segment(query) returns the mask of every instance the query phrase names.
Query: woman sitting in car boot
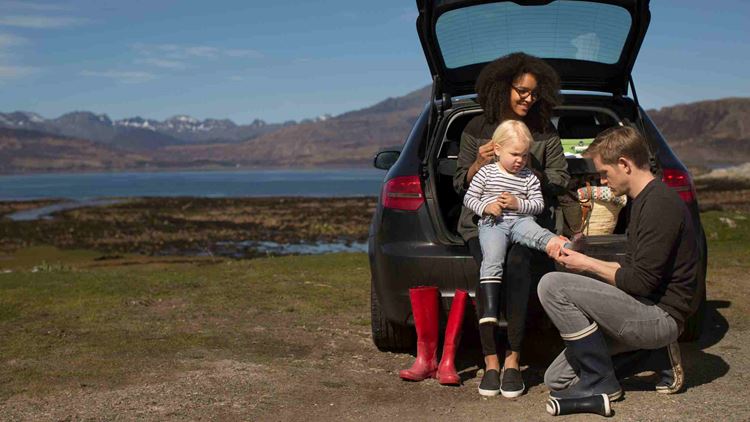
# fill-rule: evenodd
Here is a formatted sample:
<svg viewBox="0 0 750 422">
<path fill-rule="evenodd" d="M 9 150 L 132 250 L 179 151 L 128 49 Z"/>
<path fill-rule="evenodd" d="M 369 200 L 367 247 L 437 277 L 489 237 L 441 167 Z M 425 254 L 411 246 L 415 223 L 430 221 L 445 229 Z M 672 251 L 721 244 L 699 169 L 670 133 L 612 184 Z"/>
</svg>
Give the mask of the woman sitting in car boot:
<svg viewBox="0 0 750 422">
<path fill-rule="evenodd" d="M 485 112 L 470 121 L 462 134 L 454 179 L 454 188 L 459 195 L 464 195 L 476 173 L 494 158 L 493 146 L 488 143 L 499 123 L 509 120 L 520 120 L 526 124 L 532 134 L 528 166 L 539 179 L 546 206 L 536 220 L 541 226 L 552 230 L 555 226 L 550 207 L 567 200 L 567 186 L 570 179 L 560 139 L 550 120 L 553 109 L 560 101 L 560 80 L 555 71 L 541 59 L 522 53 L 514 53 L 498 59 L 485 66 L 478 78 L 476 86 L 477 100 Z M 505 314 L 507 321 L 507 343 L 502 341 L 505 351 L 501 381 L 498 353 L 499 338 L 497 326 L 493 324 L 481 324 L 479 328 L 485 363 L 485 373 L 478 391 L 483 395 L 496 395 L 501 393 L 508 398 L 522 394 L 525 388 L 520 370 L 520 351 L 525 330 L 528 300 L 532 290 L 531 260 L 536 267 L 544 267 L 549 272 L 555 267 L 545 255 L 515 243 L 509 247 L 505 267 L 514 269 L 503 278 L 505 294 Z M 479 243 L 477 223 L 479 219 L 471 209 L 463 206 L 457 229 L 480 268 L 483 260 L 482 251 Z M 481 289 L 477 288 L 478 315 L 483 315 Z M 580 216 L 573 216 L 569 221 L 580 221 Z M 574 211 L 578 205 L 569 203 Z"/>
</svg>

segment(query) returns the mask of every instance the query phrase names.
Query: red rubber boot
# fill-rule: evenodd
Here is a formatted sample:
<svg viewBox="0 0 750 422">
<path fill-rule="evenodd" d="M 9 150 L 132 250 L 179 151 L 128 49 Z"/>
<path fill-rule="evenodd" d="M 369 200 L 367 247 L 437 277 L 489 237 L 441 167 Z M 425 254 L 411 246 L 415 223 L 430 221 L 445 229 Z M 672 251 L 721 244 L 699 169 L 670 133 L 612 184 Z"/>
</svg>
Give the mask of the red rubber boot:
<svg viewBox="0 0 750 422">
<path fill-rule="evenodd" d="M 455 293 L 448 318 L 445 334 L 442 357 L 437 371 L 436 376 L 440 384 L 447 385 L 460 385 L 461 380 L 455 369 L 455 355 L 460 341 L 461 331 L 468 294 L 466 291 L 458 289 Z"/>
<path fill-rule="evenodd" d="M 409 290 L 411 304 L 417 336 L 417 357 L 411 368 L 399 371 L 399 375 L 403 380 L 420 381 L 434 376 L 437 366 L 438 318 L 438 301 L 439 293 L 437 287 L 427 286 L 420 286 Z"/>
</svg>

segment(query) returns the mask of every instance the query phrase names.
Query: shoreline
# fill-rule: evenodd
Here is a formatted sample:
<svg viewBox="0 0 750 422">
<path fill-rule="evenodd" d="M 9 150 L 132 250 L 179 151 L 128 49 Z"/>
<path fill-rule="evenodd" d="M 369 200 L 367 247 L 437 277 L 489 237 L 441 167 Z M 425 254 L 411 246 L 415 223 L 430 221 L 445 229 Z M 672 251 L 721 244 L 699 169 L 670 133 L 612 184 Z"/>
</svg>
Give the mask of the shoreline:
<svg viewBox="0 0 750 422">
<path fill-rule="evenodd" d="M 333 196 L 268 195 L 212 197 L 190 196 L 103 197 L 94 199 L 94 203 L 66 199 L 0 200 L 0 253 L 28 246 L 49 245 L 64 249 L 90 249 L 109 255 L 133 253 L 141 255 L 160 256 L 170 255 L 185 256 L 213 255 L 234 258 L 251 258 L 259 256 L 365 250 L 369 226 L 377 201 L 377 195 Z M 716 210 L 750 212 L 750 179 L 717 177 L 717 172 L 695 177 L 698 201 L 701 211 Z M 45 207 L 49 210 L 25 221 L 15 221 L 8 217 L 18 212 L 32 215 Z"/>
<path fill-rule="evenodd" d="M 22 221 L 13 221 L 7 217 L 14 212 L 31 210 L 55 204 L 48 201 L 0 201 L 0 252 L 7 252 L 30 246 L 49 245 L 64 249 L 85 249 L 98 251 L 106 255 L 131 254 L 157 256 L 173 255 L 185 256 L 204 255 L 234 258 L 251 258 L 259 256 L 365 250 L 368 228 L 377 200 L 375 196 L 325 198 L 285 197 L 217 198 L 182 197 L 130 198 L 126 201 L 100 206 L 62 209 L 52 213 L 51 218 Z"/>
<path fill-rule="evenodd" d="M 354 163 L 352 164 L 327 164 L 323 166 L 306 166 L 302 165 L 290 166 L 256 166 L 250 165 L 224 166 L 220 165 L 212 166 L 141 167 L 119 168 L 98 168 L 63 170 L 51 168 L 38 170 L 34 169 L 26 171 L 13 171 L 7 172 L 0 169 L 0 177 L 13 176 L 58 175 L 103 174 L 144 173 L 182 173 L 249 172 L 303 172 L 314 171 L 318 172 L 330 170 L 334 171 L 353 170 L 357 171 L 370 170 L 377 171 L 369 160 L 367 162 Z M 741 161 L 735 162 L 710 162 L 698 164 L 685 164 L 689 171 L 697 177 L 713 171 L 722 171 L 745 168 L 750 163 Z"/>
<path fill-rule="evenodd" d="M 337 171 L 350 170 L 354 170 L 358 171 L 365 170 L 377 170 L 368 162 L 367 164 L 357 165 L 328 165 L 320 167 L 314 166 L 292 166 L 288 167 L 262 166 L 217 166 L 195 167 L 158 167 L 153 168 L 143 167 L 139 167 L 115 169 L 89 169 L 58 171 L 54 169 L 22 171 L 23 172 L 6 172 L 0 171 L 0 177 L 13 176 L 54 175 L 67 174 L 71 175 L 86 174 L 112 174 L 135 173 L 168 173 L 173 172 L 177 173 L 184 172 L 206 173 L 217 172 L 246 172 L 257 171 L 261 172 L 286 171 L 293 172 L 299 170 L 300 172 L 311 171 L 320 171 L 333 170 Z"/>
</svg>

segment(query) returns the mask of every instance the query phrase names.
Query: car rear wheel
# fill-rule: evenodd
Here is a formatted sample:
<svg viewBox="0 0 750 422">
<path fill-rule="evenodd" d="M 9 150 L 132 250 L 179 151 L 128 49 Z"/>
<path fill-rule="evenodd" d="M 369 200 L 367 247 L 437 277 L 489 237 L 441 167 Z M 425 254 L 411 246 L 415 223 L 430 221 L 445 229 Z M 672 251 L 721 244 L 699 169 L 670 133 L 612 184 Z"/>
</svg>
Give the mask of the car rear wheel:
<svg viewBox="0 0 750 422">
<path fill-rule="evenodd" d="M 706 302 L 705 291 L 698 308 L 694 314 L 689 317 L 685 324 L 684 330 L 679 339 L 680 342 L 690 342 L 699 340 L 702 333 L 702 330 L 705 317 L 706 307 Z"/>
<path fill-rule="evenodd" d="M 697 309 L 686 321 L 684 330 L 679 339 L 682 342 L 690 342 L 699 340 L 702 333 L 706 311 L 706 259 L 700 260 L 699 277 L 698 283 L 702 283 L 702 297 Z"/>
<path fill-rule="evenodd" d="M 380 351 L 401 351 L 413 349 L 416 344 L 416 336 L 414 330 L 410 327 L 395 324 L 387 320 L 383 314 L 380 304 L 372 284 L 371 285 L 371 322 L 373 342 Z"/>
</svg>

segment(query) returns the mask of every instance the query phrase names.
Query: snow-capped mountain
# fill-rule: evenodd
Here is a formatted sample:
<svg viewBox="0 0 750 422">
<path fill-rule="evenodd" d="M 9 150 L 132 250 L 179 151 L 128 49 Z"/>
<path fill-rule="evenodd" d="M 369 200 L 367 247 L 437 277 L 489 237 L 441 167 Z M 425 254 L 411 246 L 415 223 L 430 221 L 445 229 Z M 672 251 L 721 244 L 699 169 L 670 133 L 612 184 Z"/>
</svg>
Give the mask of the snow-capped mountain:
<svg viewBox="0 0 750 422">
<path fill-rule="evenodd" d="M 287 122 L 283 124 L 270 124 L 258 119 L 247 125 L 238 125 L 228 119 L 210 119 L 201 120 L 185 115 L 177 115 L 162 121 L 147 119 L 138 116 L 113 121 L 105 114 L 97 114 L 85 111 L 70 112 L 54 119 L 47 119 L 35 113 L 18 111 L 10 113 L 0 113 L 0 127 L 41 131 L 53 134 L 92 140 L 97 142 L 114 145 L 131 150 L 151 149 L 171 145 L 202 143 L 232 143 L 244 141 L 289 125 L 297 122 Z"/>
<path fill-rule="evenodd" d="M 19 128 L 32 130 L 37 129 L 43 126 L 46 120 L 41 116 L 32 112 L 17 111 L 15 112 L 6 114 L 0 113 L 0 126 L 4 127 Z"/>
</svg>

